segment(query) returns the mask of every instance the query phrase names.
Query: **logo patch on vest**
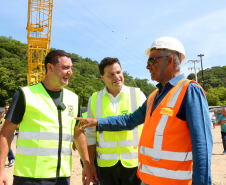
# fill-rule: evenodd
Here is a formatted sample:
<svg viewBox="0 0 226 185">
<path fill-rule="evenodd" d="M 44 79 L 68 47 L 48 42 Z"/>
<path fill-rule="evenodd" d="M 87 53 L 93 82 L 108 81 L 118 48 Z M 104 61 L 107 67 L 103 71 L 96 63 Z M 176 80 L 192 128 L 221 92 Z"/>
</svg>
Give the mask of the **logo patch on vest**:
<svg viewBox="0 0 226 185">
<path fill-rule="evenodd" d="M 74 117 L 74 109 L 73 105 L 68 105 L 68 116 Z"/>
<path fill-rule="evenodd" d="M 123 110 L 122 113 L 122 115 L 128 114 L 128 110 Z"/>
</svg>

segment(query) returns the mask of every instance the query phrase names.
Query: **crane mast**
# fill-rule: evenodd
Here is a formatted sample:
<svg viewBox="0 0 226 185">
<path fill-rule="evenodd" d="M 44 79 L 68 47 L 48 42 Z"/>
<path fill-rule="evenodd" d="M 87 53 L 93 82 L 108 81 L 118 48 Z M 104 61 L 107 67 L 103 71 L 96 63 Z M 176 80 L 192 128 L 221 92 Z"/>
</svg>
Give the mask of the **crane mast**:
<svg viewBox="0 0 226 185">
<path fill-rule="evenodd" d="M 27 36 L 28 42 L 28 68 L 27 79 L 28 85 L 31 85 L 40 82 L 44 79 L 45 75 L 45 65 L 44 63 L 45 57 L 48 53 L 50 48 L 51 34 L 52 16 L 53 0 L 28 0 L 28 23 L 27 28 L 26 28 L 28 32 Z"/>
</svg>

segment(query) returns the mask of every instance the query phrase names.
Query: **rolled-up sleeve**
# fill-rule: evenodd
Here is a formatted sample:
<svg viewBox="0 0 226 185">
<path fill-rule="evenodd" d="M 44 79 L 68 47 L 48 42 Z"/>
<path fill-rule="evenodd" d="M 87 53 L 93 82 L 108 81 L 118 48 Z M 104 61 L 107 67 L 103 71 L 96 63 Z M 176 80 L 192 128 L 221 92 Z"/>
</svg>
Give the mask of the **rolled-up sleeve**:
<svg viewBox="0 0 226 185">
<path fill-rule="evenodd" d="M 211 161 L 213 142 L 211 130 L 211 124 L 209 114 L 208 104 L 204 93 L 200 87 L 196 84 L 190 83 L 187 91 L 186 108 L 186 118 L 188 126 L 190 131 L 190 135 L 192 144 L 193 162 L 193 171 L 192 184 L 197 185 L 212 185 L 211 174 Z"/>
<path fill-rule="evenodd" d="M 97 134 L 96 131 L 96 127 L 89 127 L 91 128 L 86 128 L 86 135 L 88 147 L 90 145 L 96 145 Z M 92 96 L 91 98 L 90 96 L 88 104 L 88 110 L 87 108 L 88 114 L 87 118 L 88 117 L 89 118 L 93 118 L 92 112 L 91 109 L 91 100 Z"/>
</svg>

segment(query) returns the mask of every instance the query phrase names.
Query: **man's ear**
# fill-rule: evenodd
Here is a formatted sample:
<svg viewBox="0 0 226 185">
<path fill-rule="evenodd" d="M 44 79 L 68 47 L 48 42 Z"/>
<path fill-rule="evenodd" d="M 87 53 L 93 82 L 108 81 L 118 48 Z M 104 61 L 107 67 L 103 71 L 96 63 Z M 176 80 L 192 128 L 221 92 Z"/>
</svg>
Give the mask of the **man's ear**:
<svg viewBox="0 0 226 185">
<path fill-rule="evenodd" d="M 167 57 L 167 64 L 172 64 L 173 62 L 173 56 L 171 55 Z"/>
<path fill-rule="evenodd" d="M 103 82 L 105 82 L 104 78 L 101 74 L 101 78 Z"/>
<path fill-rule="evenodd" d="M 47 71 L 52 72 L 53 72 L 53 65 L 50 63 L 48 63 L 47 66 Z"/>
</svg>

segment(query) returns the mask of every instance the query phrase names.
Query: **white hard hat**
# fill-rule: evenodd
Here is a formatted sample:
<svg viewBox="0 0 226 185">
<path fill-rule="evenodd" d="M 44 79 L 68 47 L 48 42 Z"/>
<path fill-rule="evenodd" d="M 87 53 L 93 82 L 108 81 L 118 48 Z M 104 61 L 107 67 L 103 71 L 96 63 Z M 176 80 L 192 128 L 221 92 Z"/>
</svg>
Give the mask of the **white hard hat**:
<svg viewBox="0 0 226 185">
<path fill-rule="evenodd" d="M 157 39 L 153 42 L 152 46 L 145 51 L 145 55 L 149 57 L 150 53 L 153 48 L 158 49 L 166 49 L 175 51 L 179 52 L 182 56 L 182 61 L 185 61 L 186 57 L 185 55 L 185 51 L 184 47 L 180 41 L 172 37 L 162 37 Z"/>
</svg>

